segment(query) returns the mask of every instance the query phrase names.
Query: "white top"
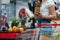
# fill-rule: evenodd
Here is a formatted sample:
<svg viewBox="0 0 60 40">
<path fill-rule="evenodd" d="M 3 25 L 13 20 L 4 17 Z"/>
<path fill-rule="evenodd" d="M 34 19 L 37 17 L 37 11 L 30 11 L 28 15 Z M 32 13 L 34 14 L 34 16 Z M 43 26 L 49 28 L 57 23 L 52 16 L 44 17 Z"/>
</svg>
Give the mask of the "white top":
<svg viewBox="0 0 60 40">
<path fill-rule="evenodd" d="M 48 0 L 43 4 L 41 5 L 40 10 L 42 13 L 42 15 L 46 16 L 44 15 L 49 15 L 50 14 L 49 11 L 48 7 L 55 6 L 54 1 L 52 0 Z"/>
</svg>

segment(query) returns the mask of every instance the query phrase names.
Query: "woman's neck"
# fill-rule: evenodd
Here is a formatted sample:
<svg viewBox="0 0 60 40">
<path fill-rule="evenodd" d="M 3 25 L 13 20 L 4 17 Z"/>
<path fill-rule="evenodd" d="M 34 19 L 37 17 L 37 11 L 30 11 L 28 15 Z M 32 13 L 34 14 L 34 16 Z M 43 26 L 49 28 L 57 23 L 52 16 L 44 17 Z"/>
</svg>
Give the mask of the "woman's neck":
<svg viewBox="0 0 60 40">
<path fill-rule="evenodd" d="M 42 0 L 42 3 L 44 3 L 48 0 Z"/>
</svg>

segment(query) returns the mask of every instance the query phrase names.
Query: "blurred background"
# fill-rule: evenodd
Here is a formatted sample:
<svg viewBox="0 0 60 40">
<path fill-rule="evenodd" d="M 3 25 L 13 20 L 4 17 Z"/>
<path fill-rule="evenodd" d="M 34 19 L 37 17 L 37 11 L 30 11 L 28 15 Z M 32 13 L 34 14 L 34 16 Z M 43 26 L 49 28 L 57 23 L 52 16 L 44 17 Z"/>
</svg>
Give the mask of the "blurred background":
<svg viewBox="0 0 60 40">
<path fill-rule="evenodd" d="M 31 10 L 31 8 L 33 8 L 35 7 L 29 7 L 28 3 L 31 3 L 31 6 L 34 6 L 34 2 L 36 2 L 36 0 L 0 0 L 0 15 L 1 13 L 0 18 L 1 20 L 1 15 L 6 15 L 7 19 L 7 21 L 13 19 L 11 18 L 17 17 L 18 19 L 18 13 L 22 6 L 23 9 L 23 7 L 28 8 Z M 60 0 L 52 0 L 54 1 L 56 5 L 56 9 L 60 9 Z M 34 9 L 32 9 L 32 10 L 33 10 Z"/>
<path fill-rule="evenodd" d="M 7 17 L 7 21 L 12 20 L 10 19 L 16 17 L 16 0 L 1 0 L 1 15 L 5 15 Z"/>
<path fill-rule="evenodd" d="M 37 35 L 36 36 L 38 36 L 38 34 L 40 30 L 39 29 L 37 24 L 38 24 L 38 22 L 34 22 L 34 21 L 31 22 L 30 18 L 27 18 L 27 20 L 24 19 L 23 21 L 23 24 L 25 21 L 27 21 L 25 26 L 25 24 L 24 25 L 20 26 L 21 25 L 20 22 L 21 20 L 19 20 L 19 12 L 22 8 L 25 8 L 27 13 L 29 13 L 29 16 L 33 15 L 34 12 L 34 10 L 36 3 L 37 0 L 0 0 L 0 31 L 4 31 L 4 32 L 19 32 L 20 35 L 20 32 L 30 31 L 32 29 L 32 30 L 35 30 L 36 33 Z M 51 23 L 53 24 L 53 23 L 60 24 L 60 0 L 53 0 L 55 4 L 55 9 L 58 17 L 56 20 L 52 20 Z M 56 28 L 54 29 L 55 32 L 60 32 L 60 26 L 56 26 Z M 29 27 L 31 29 L 27 30 L 25 29 L 25 27 Z M 16 23 L 18 24 L 18 26 L 16 26 Z M 22 27 L 22 29 L 18 29 Z M 38 39 L 38 38 L 35 38 L 35 39 Z M 26 37 L 28 37 L 28 35 Z M 30 40 L 29 38 L 28 40 Z M 34 20 L 34 19 L 31 19 Z M 6 27 L 7 27 L 7 30 Z M 33 29 L 36 28 L 36 29 Z M 1 35 L 2 33 L 0 34 Z M 8 35 L 8 34 L 5 34 Z M 34 26 L 34 25 L 36 25 Z M 1 30 L 1 29 L 3 29 Z M 13 34 L 14 35 L 14 33 Z M 32 18 L 32 17 L 31 17 Z M 14 19 L 13 18 L 14 18 Z M 12 19 L 13 19 L 13 20 Z M 29 21 L 28 21 L 29 20 Z M 22 23 L 22 22 L 21 23 Z M 19 26 L 19 27 L 18 27 Z M 54 26 L 53 26 L 54 27 Z M 32 28 L 31 27 L 32 27 Z M 6 30 L 5 30 L 6 29 Z M 28 34 L 29 34 L 29 33 Z M 10 34 L 11 35 L 11 34 Z M 35 35 L 35 34 L 34 34 Z M 59 35 L 60 35 L 60 34 Z M 4 36 L 4 35 L 3 36 Z M 30 35 L 29 35 L 30 36 Z M 7 36 L 8 37 L 8 36 Z M 25 36 L 24 36 L 25 37 Z M 35 36 L 34 36 L 35 37 Z M 19 37 L 20 38 L 20 37 Z M 23 38 L 23 37 L 22 37 Z M 59 37 L 60 38 L 60 37 Z M 27 40 L 27 39 L 26 39 Z M 60 40 L 60 39 L 59 40 Z"/>
<path fill-rule="evenodd" d="M 32 12 L 32 13 L 34 13 L 35 4 L 37 0 L 0 0 L 0 20 L 2 19 L 2 16 L 5 16 L 6 17 L 6 20 L 8 24 L 10 25 L 10 23 L 12 21 L 13 18 L 19 18 L 19 15 L 18 16 L 20 9 L 25 8 Z M 60 0 L 53 0 L 55 3 L 56 4 L 56 9 L 58 14 L 60 14 Z M 58 19 L 60 20 L 60 17 Z M 27 11 L 28 14 L 29 12 Z M 1 22 L 1 21 L 0 22 Z"/>
</svg>

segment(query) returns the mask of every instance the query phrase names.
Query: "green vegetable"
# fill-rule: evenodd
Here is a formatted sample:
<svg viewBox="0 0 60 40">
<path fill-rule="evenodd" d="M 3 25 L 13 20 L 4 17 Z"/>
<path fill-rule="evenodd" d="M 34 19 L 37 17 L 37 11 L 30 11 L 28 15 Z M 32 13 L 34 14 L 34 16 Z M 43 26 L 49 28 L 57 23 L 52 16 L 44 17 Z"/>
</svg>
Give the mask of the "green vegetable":
<svg viewBox="0 0 60 40">
<path fill-rule="evenodd" d="M 13 27 L 14 26 L 18 26 L 18 25 L 20 21 L 20 20 L 16 18 L 14 18 L 13 17 L 11 26 Z"/>
<path fill-rule="evenodd" d="M 25 25 L 27 18 L 25 17 L 21 19 L 21 25 Z"/>
</svg>

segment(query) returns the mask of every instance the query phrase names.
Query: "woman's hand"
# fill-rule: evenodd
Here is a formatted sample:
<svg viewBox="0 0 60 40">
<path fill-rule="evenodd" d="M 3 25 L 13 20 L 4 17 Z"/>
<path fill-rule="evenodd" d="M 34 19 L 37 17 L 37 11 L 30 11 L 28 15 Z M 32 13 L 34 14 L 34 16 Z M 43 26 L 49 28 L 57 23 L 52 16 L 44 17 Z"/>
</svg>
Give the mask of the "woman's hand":
<svg viewBox="0 0 60 40">
<path fill-rule="evenodd" d="M 38 15 L 39 18 L 43 18 L 43 16 L 41 12 L 39 12 Z"/>
<path fill-rule="evenodd" d="M 43 18 L 43 16 L 41 12 L 37 12 L 39 13 L 35 13 L 34 16 L 35 19 L 42 18 Z"/>
<path fill-rule="evenodd" d="M 36 12 L 34 15 L 35 20 L 38 19 L 38 14 Z"/>
</svg>

